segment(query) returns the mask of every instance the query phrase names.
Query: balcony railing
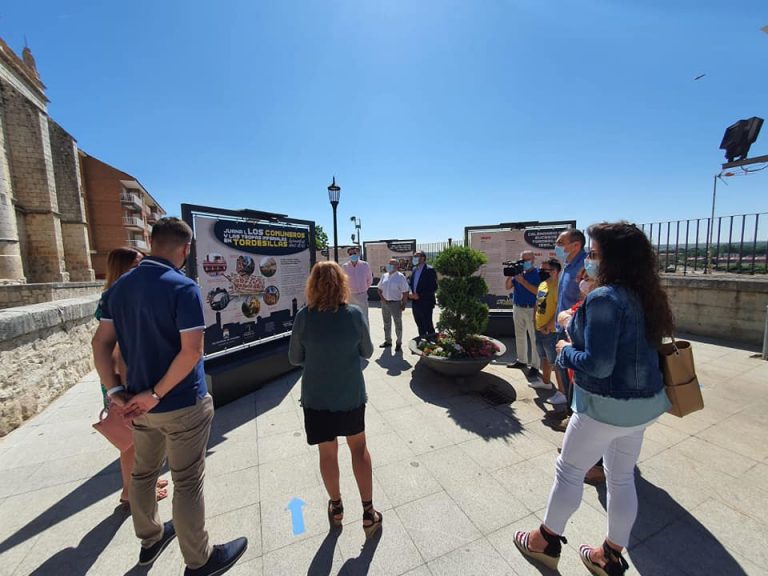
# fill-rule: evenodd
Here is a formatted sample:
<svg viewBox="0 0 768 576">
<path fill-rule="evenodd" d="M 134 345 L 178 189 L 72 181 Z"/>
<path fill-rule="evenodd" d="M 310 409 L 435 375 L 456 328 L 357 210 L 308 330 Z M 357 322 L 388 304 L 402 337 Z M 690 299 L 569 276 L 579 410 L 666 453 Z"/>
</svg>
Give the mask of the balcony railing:
<svg viewBox="0 0 768 576">
<path fill-rule="evenodd" d="M 143 199 L 137 194 L 129 192 L 121 192 L 121 203 L 133 206 L 140 210 L 144 207 Z"/>
<path fill-rule="evenodd" d="M 147 243 L 143 240 L 135 239 L 129 239 L 128 241 L 128 245 L 135 248 L 146 251 L 148 247 Z"/>
<path fill-rule="evenodd" d="M 123 222 L 123 226 L 129 228 L 133 228 L 143 230 L 145 229 L 145 223 L 141 218 L 135 217 L 124 216 L 122 220 Z"/>
<path fill-rule="evenodd" d="M 161 216 L 158 212 L 152 211 L 150 211 L 147 215 L 147 221 L 150 223 L 155 223 L 159 218 L 160 220 Z"/>
<path fill-rule="evenodd" d="M 768 273 L 768 213 L 751 213 L 716 217 L 712 228 L 710 218 L 703 218 L 687 220 L 653 222 L 640 225 L 656 249 L 661 270 L 667 272 L 697 273 L 708 272 L 716 273 L 763 274 Z"/>
</svg>

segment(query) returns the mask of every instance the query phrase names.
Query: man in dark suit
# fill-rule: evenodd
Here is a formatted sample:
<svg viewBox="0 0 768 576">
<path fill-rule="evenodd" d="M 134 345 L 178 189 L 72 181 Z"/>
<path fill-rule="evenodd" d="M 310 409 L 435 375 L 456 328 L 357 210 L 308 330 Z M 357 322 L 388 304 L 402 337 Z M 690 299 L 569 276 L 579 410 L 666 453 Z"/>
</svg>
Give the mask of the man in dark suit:
<svg viewBox="0 0 768 576">
<path fill-rule="evenodd" d="M 433 267 L 426 264 L 426 257 L 423 251 L 417 251 L 413 257 L 414 268 L 409 280 L 411 292 L 408 297 L 412 302 L 412 308 L 414 319 L 416 323 L 420 337 L 427 337 L 435 333 L 432 317 L 434 308 L 436 303 L 435 296 L 437 289 L 437 274 Z"/>
</svg>

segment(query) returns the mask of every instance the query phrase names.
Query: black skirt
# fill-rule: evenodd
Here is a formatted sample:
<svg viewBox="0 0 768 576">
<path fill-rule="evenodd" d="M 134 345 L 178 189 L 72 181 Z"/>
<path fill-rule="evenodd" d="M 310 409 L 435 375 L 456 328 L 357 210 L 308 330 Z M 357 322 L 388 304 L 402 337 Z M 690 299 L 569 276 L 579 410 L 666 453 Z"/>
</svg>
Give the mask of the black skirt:
<svg viewBox="0 0 768 576">
<path fill-rule="evenodd" d="M 352 436 L 365 431 L 364 417 L 365 413 L 365 403 L 358 408 L 348 411 L 338 411 L 316 410 L 303 407 L 305 428 L 308 445 L 315 445 L 324 442 L 333 441 L 338 436 Z"/>
</svg>

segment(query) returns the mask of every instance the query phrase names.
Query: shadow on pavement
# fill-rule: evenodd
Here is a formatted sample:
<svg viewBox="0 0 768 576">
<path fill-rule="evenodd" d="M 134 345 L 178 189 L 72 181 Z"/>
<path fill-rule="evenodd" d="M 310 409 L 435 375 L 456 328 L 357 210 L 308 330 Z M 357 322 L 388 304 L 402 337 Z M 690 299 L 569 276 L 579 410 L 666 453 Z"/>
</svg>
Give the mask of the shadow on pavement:
<svg viewBox="0 0 768 576">
<path fill-rule="evenodd" d="M 338 576 L 358 576 L 368 574 L 370 566 L 378 546 L 381 540 L 384 529 L 383 525 L 372 538 L 367 539 L 361 549 L 360 553 L 357 557 L 347 559 L 339 570 Z"/>
<path fill-rule="evenodd" d="M 387 370 L 387 375 L 394 376 L 399 376 L 404 371 L 409 370 L 413 365 L 405 359 L 402 352 L 394 352 L 392 348 L 385 348 L 379 357 L 375 361 L 378 365 Z"/>
<path fill-rule="evenodd" d="M 460 386 L 455 382 L 417 363 L 412 372 L 410 387 L 414 394 L 426 402 L 446 408 L 448 415 L 458 426 L 487 440 L 501 438 L 508 438 L 522 431 L 522 426 L 512 405 L 516 399 L 516 392 L 509 382 L 491 373 L 483 372 L 472 378 L 467 378 L 467 382 Z"/>
<path fill-rule="evenodd" d="M 632 536 L 642 542 L 626 551 L 639 574 L 717 574 L 739 576 L 747 574 L 737 561 L 710 531 L 664 490 L 644 479 L 640 471 L 636 468 L 636 484 L 639 504 L 638 515 L 633 528 Z M 607 496 L 605 484 L 597 487 L 600 503 L 605 509 Z"/>
<path fill-rule="evenodd" d="M 99 556 L 107 547 L 121 526 L 130 516 L 127 512 L 118 508 L 113 514 L 107 517 L 94 527 L 83 537 L 75 548 L 69 547 L 57 552 L 32 572 L 29 576 L 48 576 L 52 574 L 83 575 L 88 573 Z"/>
<path fill-rule="evenodd" d="M 121 482 L 119 463 L 117 460 L 104 468 L 24 526 L 0 543 L 0 554 L 15 547 L 120 490 Z M 229 432 L 256 418 L 257 414 L 263 414 L 279 405 L 289 393 L 301 376 L 302 372 L 298 370 L 285 375 L 250 394 L 217 409 L 212 425 L 208 451 L 225 441 Z M 59 564 L 59 562 L 69 562 L 71 558 L 54 556 L 44 564 L 48 572 L 37 572 L 41 574 L 46 573 L 77 574 L 69 569 L 67 564 Z M 86 558 L 79 559 L 80 563 L 94 562 L 104 548 L 90 547 L 84 548 L 81 543 L 77 550 L 84 550 Z M 120 524 L 112 531 L 101 529 L 106 534 L 110 534 L 110 541 Z M 102 534 L 91 536 L 101 543 Z M 112 522 L 112 516 L 99 525 Z M 93 533 L 95 529 L 85 535 L 84 540 Z"/>
<path fill-rule="evenodd" d="M 315 554 L 308 568 L 307 576 L 327 576 L 331 574 L 333 564 L 335 548 L 340 534 L 343 528 L 331 528 Z"/>
</svg>

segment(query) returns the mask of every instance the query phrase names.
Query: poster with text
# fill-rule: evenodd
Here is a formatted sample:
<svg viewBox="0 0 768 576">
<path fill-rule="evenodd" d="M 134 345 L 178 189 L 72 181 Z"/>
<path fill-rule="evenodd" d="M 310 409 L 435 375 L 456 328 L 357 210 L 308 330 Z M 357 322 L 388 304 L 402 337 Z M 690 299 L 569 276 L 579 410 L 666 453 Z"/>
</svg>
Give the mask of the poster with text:
<svg viewBox="0 0 768 576">
<path fill-rule="evenodd" d="M 394 258 L 399 261 L 400 271 L 408 277 L 413 267 L 412 262 L 412 257 L 416 250 L 416 240 L 384 240 L 378 241 L 364 242 L 366 262 L 368 262 L 374 277 L 374 286 L 378 283 L 379 278 L 386 272 L 386 265 L 390 259 Z"/>
<path fill-rule="evenodd" d="M 194 215 L 198 280 L 203 297 L 206 326 L 205 337 L 205 354 L 209 355 L 290 331 L 297 311 L 305 304 L 304 288 L 310 269 L 310 230 L 306 226 L 281 223 L 256 222 Z"/>
<path fill-rule="evenodd" d="M 485 299 L 491 310 L 499 310 L 512 309 L 512 301 L 510 297 L 510 291 L 506 289 L 505 284 L 506 279 L 503 274 L 503 261 L 518 261 L 521 251 L 530 250 L 534 252 L 537 268 L 543 260 L 555 257 L 555 242 L 560 233 L 570 227 L 566 225 L 559 225 L 520 229 L 504 229 L 468 230 L 469 246 L 482 252 L 488 257 L 488 263 L 481 267 L 479 273 L 486 281 L 489 289 Z"/>
<path fill-rule="evenodd" d="M 332 246 L 321 250 L 316 250 L 316 255 L 315 262 L 331 261 L 334 260 L 334 249 Z M 349 260 L 349 256 L 347 250 L 352 247 L 358 247 L 355 245 L 340 245 L 338 248 L 338 252 L 339 264 L 342 264 Z"/>
</svg>

